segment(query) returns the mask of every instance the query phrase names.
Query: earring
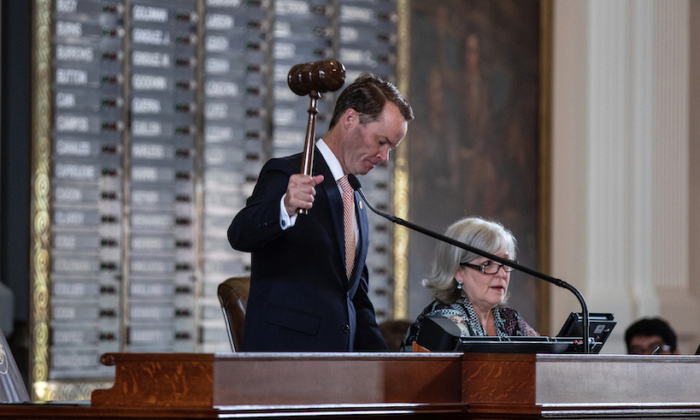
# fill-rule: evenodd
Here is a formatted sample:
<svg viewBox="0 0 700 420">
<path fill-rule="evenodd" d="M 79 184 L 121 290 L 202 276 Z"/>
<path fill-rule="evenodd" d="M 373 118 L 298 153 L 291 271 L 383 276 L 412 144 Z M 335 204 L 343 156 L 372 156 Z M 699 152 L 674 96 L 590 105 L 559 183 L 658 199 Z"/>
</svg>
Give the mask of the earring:
<svg viewBox="0 0 700 420">
<path fill-rule="evenodd" d="M 462 282 L 463 281 L 459 280 L 457 281 L 458 285 L 457 283 L 457 289 L 460 290 L 462 289 Z"/>
</svg>

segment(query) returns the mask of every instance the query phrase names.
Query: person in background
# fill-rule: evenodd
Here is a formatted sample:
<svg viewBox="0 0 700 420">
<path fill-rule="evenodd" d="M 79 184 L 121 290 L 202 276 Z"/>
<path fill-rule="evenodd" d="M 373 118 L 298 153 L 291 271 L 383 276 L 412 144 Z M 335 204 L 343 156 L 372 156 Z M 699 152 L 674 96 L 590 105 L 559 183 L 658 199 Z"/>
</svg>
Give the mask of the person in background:
<svg viewBox="0 0 700 420">
<path fill-rule="evenodd" d="M 434 301 L 426 307 L 411 326 L 402 344 L 402 350 L 410 351 L 413 342 L 417 339 L 423 319 L 428 316 L 441 315 L 450 319 L 459 327 L 461 336 L 537 336 L 537 332 L 527 324 L 516 310 L 503 305 L 506 299 L 512 268 L 441 241 L 438 245 L 431 275 L 422 281 L 423 285 L 433 291 Z M 516 255 L 516 241 L 512 234 L 499 223 L 476 217 L 460 219 L 448 228 L 445 235 L 458 241 L 505 259 L 515 260 Z"/>
<path fill-rule="evenodd" d="M 646 355 L 657 354 L 662 354 L 666 355 L 675 354 L 679 354 L 677 347 L 677 337 L 675 333 L 668 323 L 660 318 L 642 318 L 629 326 L 625 333 L 625 340 L 628 354 Z"/>
</svg>

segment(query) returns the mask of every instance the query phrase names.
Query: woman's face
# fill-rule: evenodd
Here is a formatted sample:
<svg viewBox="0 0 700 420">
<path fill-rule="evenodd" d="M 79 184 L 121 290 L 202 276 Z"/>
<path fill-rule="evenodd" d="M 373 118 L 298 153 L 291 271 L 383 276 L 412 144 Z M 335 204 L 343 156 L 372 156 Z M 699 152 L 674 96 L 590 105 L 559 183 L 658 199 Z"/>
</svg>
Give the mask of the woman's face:
<svg viewBox="0 0 700 420">
<path fill-rule="evenodd" d="M 462 287 L 468 299 L 472 304 L 476 308 L 483 312 L 489 311 L 494 307 L 502 303 L 505 298 L 509 284 L 510 276 L 501 266 L 495 274 L 483 274 L 477 269 L 469 267 L 460 266 L 455 274 L 455 279 L 462 282 Z M 490 260 L 483 257 L 478 257 L 469 263 L 478 266 Z M 504 252 L 498 252 L 493 255 L 509 260 L 508 254 Z M 498 263 L 491 261 L 493 265 Z"/>
</svg>

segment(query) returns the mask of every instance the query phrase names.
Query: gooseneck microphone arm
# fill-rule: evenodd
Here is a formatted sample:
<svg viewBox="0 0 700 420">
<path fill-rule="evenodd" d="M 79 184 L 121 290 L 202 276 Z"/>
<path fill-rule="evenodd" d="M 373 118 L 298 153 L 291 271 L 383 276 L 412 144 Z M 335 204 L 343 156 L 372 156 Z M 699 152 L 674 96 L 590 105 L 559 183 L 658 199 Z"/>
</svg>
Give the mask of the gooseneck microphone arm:
<svg viewBox="0 0 700 420">
<path fill-rule="evenodd" d="M 360 181 L 352 174 L 348 174 L 348 180 L 352 188 L 357 191 L 367 206 L 375 213 L 389 220 L 394 223 L 404 226 L 410 229 L 457 247 L 508 266 L 525 273 L 571 291 L 576 297 L 581 305 L 582 311 L 584 353 L 590 354 L 589 333 L 589 328 L 590 324 L 588 308 L 582 295 L 575 287 L 564 281 L 547 275 L 521 265 L 516 262 L 506 259 L 500 257 L 458 241 L 446 236 L 424 228 L 402 219 L 382 212 L 374 208 L 369 202 L 362 191 Z"/>
</svg>

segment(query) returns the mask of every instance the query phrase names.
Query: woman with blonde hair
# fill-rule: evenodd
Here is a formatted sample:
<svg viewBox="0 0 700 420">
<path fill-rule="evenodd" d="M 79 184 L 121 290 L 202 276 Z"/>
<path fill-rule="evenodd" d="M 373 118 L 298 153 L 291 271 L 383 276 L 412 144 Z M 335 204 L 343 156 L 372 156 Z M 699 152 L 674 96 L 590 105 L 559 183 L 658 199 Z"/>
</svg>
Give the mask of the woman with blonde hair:
<svg viewBox="0 0 700 420">
<path fill-rule="evenodd" d="M 403 350 L 409 350 L 419 334 L 421 323 L 426 316 L 440 315 L 449 318 L 458 325 L 462 336 L 534 336 L 538 335 L 534 329 L 527 324 L 516 310 L 503 305 L 506 299 L 512 268 L 460 248 L 442 242 L 438 244 L 431 275 L 422 281 L 422 285 L 433 291 L 434 301 L 426 307 L 409 329 L 402 344 Z M 512 234 L 499 223 L 476 217 L 462 219 L 452 224 L 447 230 L 445 235 L 458 241 L 505 259 L 516 260 L 516 241 Z"/>
</svg>

